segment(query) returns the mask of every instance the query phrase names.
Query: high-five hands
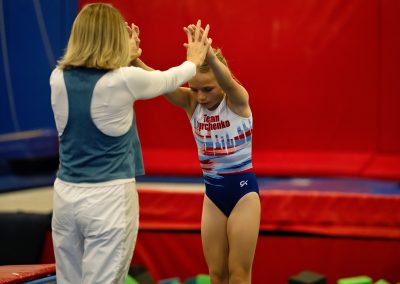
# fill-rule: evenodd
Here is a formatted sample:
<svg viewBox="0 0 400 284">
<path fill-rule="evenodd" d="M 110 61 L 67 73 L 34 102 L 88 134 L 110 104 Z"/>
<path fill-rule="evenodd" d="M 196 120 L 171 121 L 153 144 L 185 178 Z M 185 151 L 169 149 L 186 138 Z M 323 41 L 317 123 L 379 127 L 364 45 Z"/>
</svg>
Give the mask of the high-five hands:
<svg viewBox="0 0 400 284">
<path fill-rule="evenodd" d="M 191 35 L 193 40 L 194 40 L 196 36 L 195 33 L 196 29 L 196 25 L 192 24 L 191 24 L 186 27 L 183 28 L 186 34 Z M 210 46 L 209 48 L 205 59 L 208 60 L 214 58 L 215 54 L 210 41 Z M 203 36 L 203 35 L 205 31 L 201 26 L 200 28 L 200 37 Z M 184 44 L 185 48 L 187 45 L 188 44 Z"/>
<path fill-rule="evenodd" d="M 210 48 L 212 42 L 212 38 L 208 38 L 208 33 L 210 28 L 211 27 L 207 24 L 204 30 L 201 26 L 201 20 L 198 20 L 196 25 L 191 25 L 194 27 L 188 28 L 184 28 L 188 38 L 188 43 L 183 45 L 187 48 L 187 60 L 192 62 L 199 66 L 203 63 Z"/>
<path fill-rule="evenodd" d="M 187 27 L 184 27 L 184 30 L 188 38 L 188 42 L 183 45 L 187 48 L 187 60 L 193 62 L 196 66 L 200 66 L 204 61 L 206 57 L 212 50 L 210 47 L 212 40 L 211 38 L 208 38 L 208 34 L 210 27 L 208 24 L 204 29 L 201 26 L 201 20 L 198 20 L 196 25 L 192 24 Z M 139 27 L 132 23 L 130 27 L 127 22 L 125 22 L 129 35 L 130 39 L 131 51 L 130 49 L 131 60 L 133 61 L 141 56 L 142 52 L 140 45 L 139 33 L 140 33 Z"/>
</svg>

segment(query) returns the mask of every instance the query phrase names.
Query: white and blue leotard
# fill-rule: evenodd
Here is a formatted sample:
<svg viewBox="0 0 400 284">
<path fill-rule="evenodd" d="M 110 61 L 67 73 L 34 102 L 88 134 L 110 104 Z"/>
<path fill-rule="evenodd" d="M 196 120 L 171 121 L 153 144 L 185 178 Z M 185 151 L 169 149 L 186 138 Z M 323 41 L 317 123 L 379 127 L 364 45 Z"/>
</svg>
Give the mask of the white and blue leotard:
<svg viewBox="0 0 400 284">
<path fill-rule="evenodd" d="M 229 109 L 225 97 L 216 109 L 211 111 L 200 104 L 198 104 L 191 119 L 192 130 L 198 149 L 198 154 L 206 186 L 206 194 L 227 217 L 241 197 L 250 192 L 258 192 L 258 184 L 252 169 L 252 137 L 253 121 L 252 116 L 246 118 L 238 115 Z"/>
</svg>

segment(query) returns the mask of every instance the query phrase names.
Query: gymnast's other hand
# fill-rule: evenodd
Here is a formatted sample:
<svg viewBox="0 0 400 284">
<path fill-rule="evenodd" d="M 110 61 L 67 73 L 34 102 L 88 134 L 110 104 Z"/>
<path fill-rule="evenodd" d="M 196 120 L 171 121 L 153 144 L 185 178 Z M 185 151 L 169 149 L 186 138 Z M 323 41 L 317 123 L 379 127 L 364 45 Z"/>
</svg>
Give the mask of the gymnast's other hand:
<svg viewBox="0 0 400 284">
<path fill-rule="evenodd" d="M 138 46 L 140 46 L 139 32 L 140 33 L 139 27 L 132 23 L 130 27 L 126 22 L 126 24 L 130 38 L 130 51 L 131 61 L 132 61 L 140 57 L 142 53 L 142 49 Z"/>
</svg>

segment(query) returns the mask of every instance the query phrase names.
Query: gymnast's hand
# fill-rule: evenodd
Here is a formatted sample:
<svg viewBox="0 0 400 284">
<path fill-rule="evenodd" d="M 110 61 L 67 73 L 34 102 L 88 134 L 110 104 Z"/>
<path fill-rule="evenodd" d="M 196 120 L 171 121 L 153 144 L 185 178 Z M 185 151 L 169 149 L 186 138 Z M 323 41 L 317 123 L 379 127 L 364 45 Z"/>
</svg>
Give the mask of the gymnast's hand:
<svg viewBox="0 0 400 284">
<path fill-rule="evenodd" d="M 212 39 L 207 37 L 210 28 L 207 24 L 205 28 L 202 33 L 201 20 L 198 20 L 196 25 L 193 30 L 193 34 L 188 28 L 184 28 L 188 38 L 188 43 L 184 45 L 187 49 L 187 60 L 192 62 L 196 64 L 196 66 L 200 66 L 204 61 L 211 44 Z"/>
<path fill-rule="evenodd" d="M 125 22 L 130 38 L 130 51 L 131 61 L 132 61 L 140 57 L 142 53 L 142 49 L 139 47 L 140 43 L 139 34 L 140 32 L 139 27 L 132 23 L 131 26 L 127 25 L 129 24 Z"/>
</svg>

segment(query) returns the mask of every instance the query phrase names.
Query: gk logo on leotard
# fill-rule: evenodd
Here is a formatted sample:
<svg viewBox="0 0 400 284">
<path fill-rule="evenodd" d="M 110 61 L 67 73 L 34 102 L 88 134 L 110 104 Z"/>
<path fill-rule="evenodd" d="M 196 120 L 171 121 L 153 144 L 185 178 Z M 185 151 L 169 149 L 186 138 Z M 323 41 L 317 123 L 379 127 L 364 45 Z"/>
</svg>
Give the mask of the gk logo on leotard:
<svg viewBox="0 0 400 284">
<path fill-rule="evenodd" d="M 248 180 L 242 180 L 244 181 L 240 181 L 240 187 L 243 187 L 248 185 Z"/>
</svg>

